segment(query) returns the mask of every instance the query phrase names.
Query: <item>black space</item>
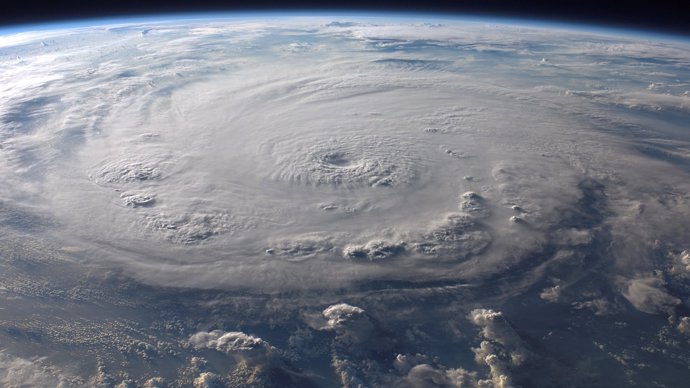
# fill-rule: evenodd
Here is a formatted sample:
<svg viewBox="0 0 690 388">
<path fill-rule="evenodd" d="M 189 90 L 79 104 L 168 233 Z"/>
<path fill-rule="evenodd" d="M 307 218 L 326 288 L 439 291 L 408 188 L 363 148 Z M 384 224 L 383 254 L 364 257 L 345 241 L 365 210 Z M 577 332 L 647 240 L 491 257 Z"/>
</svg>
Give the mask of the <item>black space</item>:
<svg viewBox="0 0 690 388">
<path fill-rule="evenodd" d="M 639 29 L 690 36 L 690 0 L 682 1 L 659 0 L 655 1 L 613 0 L 519 0 L 515 1 L 499 0 L 415 0 L 324 1 L 248 0 L 242 2 L 235 0 L 114 0 L 107 1 L 89 0 L 66 0 L 49 2 L 37 0 L 14 0 L 0 6 L 0 25 L 7 25 L 56 21 L 94 17 L 111 17 L 148 14 L 215 11 L 305 10 L 336 11 L 340 10 L 389 11 L 440 13 L 448 15 L 459 14 L 482 16 L 509 17 L 538 19 L 556 22 L 569 22 L 591 24 L 607 27 Z"/>
</svg>

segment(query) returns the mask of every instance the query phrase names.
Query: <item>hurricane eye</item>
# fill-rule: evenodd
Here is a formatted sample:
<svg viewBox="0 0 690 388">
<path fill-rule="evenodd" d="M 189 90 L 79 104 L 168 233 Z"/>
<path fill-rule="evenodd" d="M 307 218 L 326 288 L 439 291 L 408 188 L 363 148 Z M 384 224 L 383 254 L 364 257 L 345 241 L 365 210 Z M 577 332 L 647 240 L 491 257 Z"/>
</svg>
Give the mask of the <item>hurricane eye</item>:
<svg viewBox="0 0 690 388">
<path fill-rule="evenodd" d="M 323 157 L 323 162 L 326 164 L 338 167 L 343 167 L 347 166 L 351 164 L 350 160 L 346 154 L 341 152 L 328 152 Z"/>
</svg>

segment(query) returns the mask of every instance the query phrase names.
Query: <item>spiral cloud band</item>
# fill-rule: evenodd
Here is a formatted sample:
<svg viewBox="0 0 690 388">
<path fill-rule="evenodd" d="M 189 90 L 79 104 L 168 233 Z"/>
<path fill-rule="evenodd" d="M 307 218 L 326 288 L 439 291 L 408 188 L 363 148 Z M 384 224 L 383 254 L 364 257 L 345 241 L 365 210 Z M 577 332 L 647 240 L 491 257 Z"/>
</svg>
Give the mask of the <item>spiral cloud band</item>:
<svg viewBox="0 0 690 388">
<path fill-rule="evenodd" d="M 315 386 L 587 386 L 598 376 L 606 387 L 636 382 L 671 386 L 686 379 L 690 354 L 679 344 L 688 342 L 689 279 L 690 173 L 690 52 L 687 43 L 566 29 L 451 20 L 434 23 L 409 19 L 294 17 L 182 20 L 46 30 L 0 36 L 0 254 L 5 273 L 0 290 L 8 316 L 0 319 L 0 385 L 23 384 L 29 374 L 40 384 L 124 386 Z M 663 377 L 647 371 L 644 365 L 670 365 Z M 74 356 L 73 365 L 48 355 L 64 351 Z M 642 338 L 638 344 L 614 329 Z M 33 319 L 24 302 L 38 306 Z M 592 368 L 571 376 L 573 368 Z"/>
</svg>

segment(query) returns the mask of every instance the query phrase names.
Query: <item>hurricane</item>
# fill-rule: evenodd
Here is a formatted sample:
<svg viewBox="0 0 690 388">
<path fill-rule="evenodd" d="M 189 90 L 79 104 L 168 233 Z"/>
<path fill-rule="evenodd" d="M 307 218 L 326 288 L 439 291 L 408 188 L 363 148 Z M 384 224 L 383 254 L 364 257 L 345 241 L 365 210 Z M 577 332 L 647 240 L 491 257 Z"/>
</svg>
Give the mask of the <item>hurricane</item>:
<svg viewBox="0 0 690 388">
<path fill-rule="evenodd" d="M 690 42 L 569 26 L 441 18 L 265 15 L 250 17 L 172 17 L 168 20 L 123 20 L 0 34 L 0 357 L 0 383 L 5 386 L 116 387 L 422 387 L 681 386 L 688 378 L 690 331 L 690 205 Z"/>
</svg>

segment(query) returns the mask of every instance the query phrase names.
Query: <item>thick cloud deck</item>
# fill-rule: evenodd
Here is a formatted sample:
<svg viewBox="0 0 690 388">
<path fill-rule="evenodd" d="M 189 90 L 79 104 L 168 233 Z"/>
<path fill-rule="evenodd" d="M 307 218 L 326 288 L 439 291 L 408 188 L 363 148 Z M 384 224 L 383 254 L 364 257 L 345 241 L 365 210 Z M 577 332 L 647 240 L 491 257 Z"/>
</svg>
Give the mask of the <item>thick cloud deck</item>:
<svg viewBox="0 0 690 388">
<path fill-rule="evenodd" d="M 688 381 L 690 317 L 690 194 L 690 48 L 686 42 L 563 29 L 448 20 L 258 16 L 236 18 L 127 22 L 114 25 L 40 30 L 10 35 L 0 32 L 0 352 L 0 385 L 129 386 L 399 386 L 621 386 L 639 380 L 639 386 L 680 386 Z"/>
<path fill-rule="evenodd" d="M 65 49 L 47 54 L 31 50 L 22 69 L 8 62 L 7 84 L 35 95 L 31 100 L 3 88 L 4 176 L 11 185 L 2 189 L 5 196 L 52 215 L 63 227 L 54 232 L 56 239 L 75 240 L 89 253 L 82 258 L 127 272 L 148 283 L 221 288 L 335 288 L 354 281 L 449 278 L 459 280 L 501 271 L 545 244 L 581 240 L 581 248 L 593 242 L 587 225 L 573 225 L 545 239 L 545 232 L 558 227 L 563 210 L 578 211 L 582 181 L 613 179 L 641 182 L 646 170 L 627 168 L 650 157 L 618 145 L 615 133 L 598 131 L 608 102 L 615 106 L 622 97 L 600 92 L 573 92 L 574 85 L 559 84 L 550 74 L 559 72 L 559 62 L 592 68 L 588 61 L 571 53 L 588 38 L 566 32 L 548 39 L 533 31 L 535 42 L 550 42 L 554 60 L 526 63 L 511 50 L 514 71 L 487 72 L 498 59 L 484 49 L 509 42 L 515 47 L 525 44 L 503 29 L 485 31 L 475 25 L 415 26 L 409 31 L 389 25 L 319 25 L 321 32 L 315 35 L 309 22 L 295 22 L 287 28 L 282 23 L 251 26 L 204 22 L 196 26 L 170 25 L 143 35 L 134 32 L 90 31 L 88 35 L 99 48 L 114 38 L 123 50 L 106 64 L 72 46 L 75 36 L 67 32 L 56 40 Z M 238 43 L 236 55 L 213 55 L 203 47 L 243 38 L 242 27 L 256 32 L 248 47 Z M 656 80 L 636 92 L 635 98 L 658 101 L 657 92 L 678 93 L 669 83 Z M 432 53 L 410 44 L 424 37 L 440 49 Z M 299 30 L 288 50 L 282 44 L 285 28 Z M 607 156 L 609 151 L 628 156 L 624 166 Z M 18 75 L 30 73 L 36 84 L 20 84 Z M 519 82 L 535 75 L 533 89 L 524 89 Z M 135 63 L 128 59 L 129 49 L 143 53 Z M 607 190 L 611 201 L 631 195 Z M 618 112 L 609 116 L 618 123 L 631 119 Z M 659 50 L 672 64 L 678 53 Z M 386 51 L 384 42 L 395 42 L 398 52 Z M 76 67 L 93 69 L 75 78 Z M 652 185 L 637 192 L 655 192 Z M 495 79 L 502 87 L 484 82 Z"/>
<path fill-rule="evenodd" d="M 270 147 L 276 160 L 276 171 L 270 175 L 275 179 L 311 185 L 332 185 L 349 187 L 368 186 L 395 186 L 413 183 L 423 165 L 419 159 L 415 158 L 415 151 L 411 144 L 404 144 L 389 137 L 383 137 L 361 134 L 323 139 L 315 132 L 315 139 L 307 138 L 273 143 Z"/>
<path fill-rule="evenodd" d="M 94 181 L 101 184 L 118 184 L 136 182 L 140 182 L 158 179 L 162 176 L 160 169 L 155 161 L 144 162 L 127 160 L 123 160 L 108 163 L 96 169 L 92 174 Z"/>
</svg>

